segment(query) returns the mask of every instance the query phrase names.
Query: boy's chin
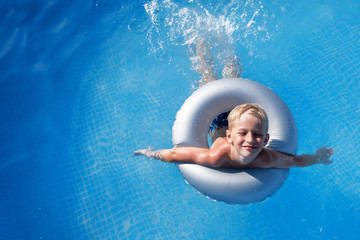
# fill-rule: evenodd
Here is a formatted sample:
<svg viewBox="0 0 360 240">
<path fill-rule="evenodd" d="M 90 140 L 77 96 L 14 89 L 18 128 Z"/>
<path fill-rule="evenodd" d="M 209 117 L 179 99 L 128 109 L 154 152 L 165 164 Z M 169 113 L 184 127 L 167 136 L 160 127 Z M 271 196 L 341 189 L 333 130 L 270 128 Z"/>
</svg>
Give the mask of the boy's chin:
<svg viewBox="0 0 360 240">
<path fill-rule="evenodd" d="M 251 158 L 253 159 L 248 159 L 244 160 L 242 164 L 246 165 L 251 163 L 256 159 Z"/>
<path fill-rule="evenodd" d="M 257 149 L 248 150 L 244 149 L 242 152 L 242 156 L 245 158 L 257 158 L 255 157 L 259 154 L 258 153 Z"/>
<path fill-rule="evenodd" d="M 246 156 L 243 155 L 243 159 L 238 162 L 242 164 L 245 165 L 246 165 L 254 161 L 256 157 L 253 156 L 253 154 Z"/>
</svg>

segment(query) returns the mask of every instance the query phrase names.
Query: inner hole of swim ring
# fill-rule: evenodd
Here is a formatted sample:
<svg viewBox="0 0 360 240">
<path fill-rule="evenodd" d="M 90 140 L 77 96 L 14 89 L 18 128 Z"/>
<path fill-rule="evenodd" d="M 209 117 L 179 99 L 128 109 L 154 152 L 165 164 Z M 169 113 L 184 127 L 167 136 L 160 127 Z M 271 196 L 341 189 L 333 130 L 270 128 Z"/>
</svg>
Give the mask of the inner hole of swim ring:
<svg viewBox="0 0 360 240">
<path fill-rule="evenodd" d="M 231 111 L 227 111 L 220 114 L 213 120 L 209 128 L 208 137 L 208 142 L 210 147 L 214 141 L 219 137 L 226 137 L 226 131 L 228 128 L 228 122 L 227 118 L 230 112 Z"/>
</svg>

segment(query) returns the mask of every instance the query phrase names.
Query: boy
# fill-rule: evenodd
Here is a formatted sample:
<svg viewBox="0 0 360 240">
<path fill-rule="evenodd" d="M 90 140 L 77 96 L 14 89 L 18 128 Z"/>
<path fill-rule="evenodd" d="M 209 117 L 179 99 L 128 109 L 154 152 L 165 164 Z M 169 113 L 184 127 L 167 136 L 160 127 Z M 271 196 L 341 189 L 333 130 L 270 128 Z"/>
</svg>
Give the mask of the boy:
<svg viewBox="0 0 360 240">
<path fill-rule="evenodd" d="M 269 140 L 267 115 L 261 106 L 254 104 L 243 104 L 233 109 L 228 116 L 228 128 L 226 131 L 226 137 L 219 137 L 215 140 L 210 149 L 197 148 L 193 147 L 183 147 L 153 151 L 150 149 L 146 149 L 135 151 L 133 155 L 144 155 L 149 158 L 155 158 L 167 162 L 173 162 L 194 163 L 212 167 L 235 168 L 278 168 L 303 167 L 319 163 L 326 164 L 333 163 L 328 159 L 334 152 L 334 148 L 329 148 L 323 147 L 318 149 L 315 154 L 306 154 L 298 156 L 287 154 L 264 148 Z"/>
</svg>

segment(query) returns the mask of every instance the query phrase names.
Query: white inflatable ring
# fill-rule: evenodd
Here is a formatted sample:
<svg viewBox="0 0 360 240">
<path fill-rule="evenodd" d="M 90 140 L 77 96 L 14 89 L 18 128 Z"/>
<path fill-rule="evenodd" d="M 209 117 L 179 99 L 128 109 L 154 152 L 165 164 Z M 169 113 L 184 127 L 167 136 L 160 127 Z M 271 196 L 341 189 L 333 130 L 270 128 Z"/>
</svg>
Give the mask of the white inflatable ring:
<svg viewBox="0 0 360 240">
<path fill-rule="evenodd" d="M 294 119 L 289 109 L 279 96 L 274 93 L 271 89 L 259 83 L 245 79 L 238 78 L 236 79 L 223 79 L 211 82 L 195 91 L 184 103 L 178 112 L 173 127 L 173 137 L 172 142 L 175 147 L 190 146 L 204 148 L 209 148 L 208 140 L 207 136 L 210 124 L 221 113 L 232 110 L 236 106 L 245 103 L 257 103 L 261 105 L 267 113 L 269 120 L 269 129 L 270 139 L 267 148 L 291 154 L 296 154 L 297 144 L 297 131 Z M 178 164 L 179 169 L 188 183 L 193 186 L 200 192 L 215 200 L 231 203 L 245 204 L 262 201 L 269 196 L 276 192 L 282 186 L 288 175 L 289 169 L 235 169 L 213 168 L 203 166 L 195 164 Z"/>
</svg>

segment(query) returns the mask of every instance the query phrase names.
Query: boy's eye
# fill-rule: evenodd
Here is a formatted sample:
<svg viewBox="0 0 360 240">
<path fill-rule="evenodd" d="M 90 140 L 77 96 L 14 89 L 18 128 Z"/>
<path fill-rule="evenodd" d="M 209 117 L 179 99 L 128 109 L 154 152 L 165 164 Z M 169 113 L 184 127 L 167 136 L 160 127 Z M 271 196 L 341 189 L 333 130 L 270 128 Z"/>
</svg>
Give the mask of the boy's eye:
<svg viewBox="0 0 360 240">
<path fill-rule="evenodd" d="M 259 138 L 263 137 L 263 134 L 261 133 L 253 133 L 252 135 L 254 136 L 252 137 Z M 247 132 L 238 132 L 238 135 L 242 136 L 246 136 L 247 134 Z"/>
</svg>

